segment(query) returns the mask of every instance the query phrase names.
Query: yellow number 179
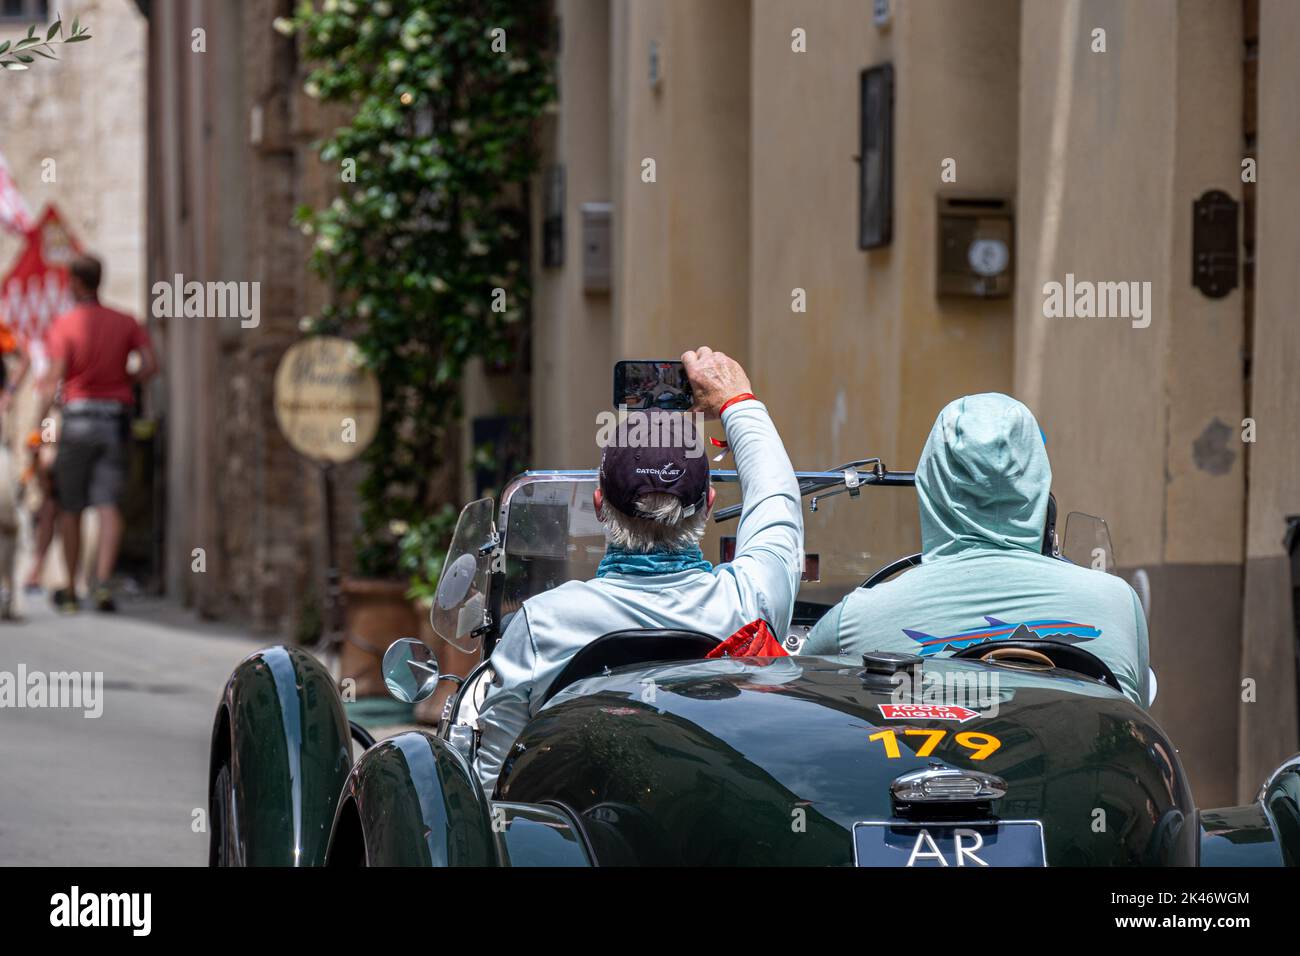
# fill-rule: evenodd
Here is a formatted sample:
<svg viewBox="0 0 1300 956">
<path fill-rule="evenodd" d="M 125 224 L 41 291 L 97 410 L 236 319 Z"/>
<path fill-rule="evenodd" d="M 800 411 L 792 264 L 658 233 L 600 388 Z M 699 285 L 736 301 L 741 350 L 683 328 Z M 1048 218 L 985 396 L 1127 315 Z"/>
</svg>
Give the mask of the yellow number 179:
<svg viewBox="0 0 1300 956">
<path fill-rule="evenodd" d="M 985 759 L 1001 747 L 1001 741 L 996 737 L 987 733 L 967 731 L 955 734 L 954 740 L 957 745 L 971 751 L 971 759 L 977 761 Z M 946 730 L 907 728 L 902 731 L 905 736 L 926 738 L 915 751 L 917 757 L 929 757 L 947 734 Z M 898 759 L 901 755 L 897 733 L 894 729 L 885 729 L 869 736 L 869 741 L 882 741 L 888 759 Z"/>
</svg>

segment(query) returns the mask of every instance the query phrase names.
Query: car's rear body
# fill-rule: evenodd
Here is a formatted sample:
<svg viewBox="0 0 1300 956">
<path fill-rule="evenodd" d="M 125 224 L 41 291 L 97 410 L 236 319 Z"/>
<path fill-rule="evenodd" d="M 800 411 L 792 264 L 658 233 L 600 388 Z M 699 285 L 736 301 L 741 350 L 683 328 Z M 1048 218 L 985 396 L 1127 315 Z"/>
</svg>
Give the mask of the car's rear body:
<svg viewBox="0 0 1300 956">
<path fill-rule="evenodd" d="M 1192 799 L 1174 748 L 1153 719 L 1121 694 L 1088 679 L 1057 672 L 1031 673 L 971 661 L 927 660 L 923 671 L 889 676 L 870 674 L 849 659 L 803 658 L 702 661 L 624 669 L 577 683 L 556 697 L 523 732 L 496 795 L 511 802 L 564 804 L 580 819 L 599 862 L 662 865 L 847 865 L 854 862 L 854 825 L 896 823 L 897 836 L 916 832 L 915 822 L 967 822 L 992 835 L 999 821 L 1039 821 L 1048 865 L 1195 865 L 1198 838 Z M 942 767 L 976 771 L 1005 781 L 1005 795 L 994 799 L 901 805 L 890 791 L 894 781 L 911 772 Z M 908 710 L 908 700 L 929 705 Z"/>
</svg>

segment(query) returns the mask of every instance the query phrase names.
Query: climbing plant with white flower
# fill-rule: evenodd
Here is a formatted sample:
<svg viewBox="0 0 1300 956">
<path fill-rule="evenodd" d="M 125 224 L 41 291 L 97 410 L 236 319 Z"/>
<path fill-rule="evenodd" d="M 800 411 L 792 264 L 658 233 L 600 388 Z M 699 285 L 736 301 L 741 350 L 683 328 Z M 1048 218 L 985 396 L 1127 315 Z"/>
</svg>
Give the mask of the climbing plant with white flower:
<svg viewBox="0 0 1300 956">
<path fill-rule="evenodd" d="M 318 144 L 320 159 L 339 170 L 339 197 L 317 209 L 300 208 L 295 219 L 313 243 L 310 263 L 331 289 L 330 305 L 311 323 L 313 331 L 344 334 L 355 340 L 383 386 L 383 415 L 379 434 L 365 456 L 369 471 L 361 487 L 363 534 L 357 569 L 367 576 L 389 576 L 395 568 L 394 523 L 415 526 L 430 509 L 445 436 L 460 418 L 460 385 L 467 362 L 478 357 L 500 367 L 518 359 L 529 305 L 527 189 L 538 164 L 537 125 L 553 98 L 550 3 L 514 0 L 397 0 L 361 3 L 347 0 L 303 1 L 291 17 L 277 18 L 271 27 L 285 36 L 296 36 L 309 67 L 304 88 L 313 98 L 346 106 L 351 118 Z"/>
</svg>

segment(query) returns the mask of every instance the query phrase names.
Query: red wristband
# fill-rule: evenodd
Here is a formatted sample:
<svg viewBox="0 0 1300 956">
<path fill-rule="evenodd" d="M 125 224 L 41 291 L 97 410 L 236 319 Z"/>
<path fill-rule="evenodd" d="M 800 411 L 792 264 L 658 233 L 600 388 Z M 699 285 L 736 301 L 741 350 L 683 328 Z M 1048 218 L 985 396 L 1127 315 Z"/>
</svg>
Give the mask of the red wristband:
<svg viewBox="0 0 1300 956">
<path fill-rule="evenodd" d="M 719 418 L 732 405 L 741 401 L 755 399 L 755 396 L 751 393 L 747 392 L 736 395 L 725 402 L 721 407 L 719 411 Z"/>
<path fill-rule="evenodd" d="M 733 404 L 746 400 L 755 399 L 755 397 L 752 393 L 746 392 L 737 395 L 729 399 L 722 405 L 719 411 L 719 418 Z M 711 438 L 708 440 L 716 447 L 723 449 L 729 448 L 728 441 Z"/>
</svg>

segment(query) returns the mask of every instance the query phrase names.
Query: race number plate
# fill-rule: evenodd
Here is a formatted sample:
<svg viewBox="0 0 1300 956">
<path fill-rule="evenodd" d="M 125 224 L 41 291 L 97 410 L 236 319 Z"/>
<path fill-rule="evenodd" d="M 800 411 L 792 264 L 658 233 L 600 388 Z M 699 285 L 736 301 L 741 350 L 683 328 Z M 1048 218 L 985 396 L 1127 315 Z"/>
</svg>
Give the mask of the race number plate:
<svg viewBox="0 0 1300 956">
<path fill-rule="evenodd" d="M 970 867 L 999 866 L 1040 867 L 1046 865 L 1042 825 L 1037 821 L 913 823 L 868 821 L 856 823 L 853 828 L 855 865 L 865 867 Z"/>
</svg>

